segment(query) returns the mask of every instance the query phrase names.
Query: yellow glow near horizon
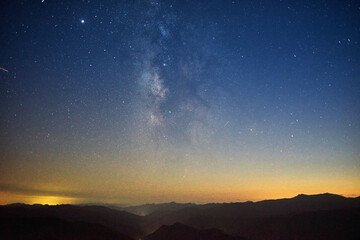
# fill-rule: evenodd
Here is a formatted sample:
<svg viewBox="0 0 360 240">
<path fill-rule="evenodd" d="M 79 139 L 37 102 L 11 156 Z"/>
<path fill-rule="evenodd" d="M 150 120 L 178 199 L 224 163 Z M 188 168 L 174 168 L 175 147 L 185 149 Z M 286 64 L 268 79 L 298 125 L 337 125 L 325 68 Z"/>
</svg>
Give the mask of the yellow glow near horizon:
<svg viewBox="0 0 360 240">
<path fill-rule="evenodd" d="M 197 203 L 259 201 L 267 199 L 290 198 L 300 194 L 310 194 L 331 193 L 351 197 L 360 196 L 360 181 L 357 164 L 336 168 L 335 165 L 316 163 L 303 164 L 305 160 L 300 158 L 289 158 L 285 161 L 281 161 L 274 164 L 277 160 L 273 157 L 260 154 L 255 155 L 253 159 L 262 159 L 260 163 L 239 155 L 236 162 L 225 164 L 220 160 L 226 157 L 205 156 L 206 160 L 199 156 L 195 155 L 189 160 L 177 161 L 171 158 L 172 154 L 166 154 L 169 158 L 149 154 L 146 159 L 151 159 L 145 163 L 136 159 L 143 159 L 146 155 L 137 157 L 125 164 L 120 161 L 111 161 L 111 157 L 105 155 L 102 161 L 93 162 L 85 167 L 80 165 L 54 164 L 54 162 L 39 161 L 32 165 L 22 165 L 30 170 L 26 173 L 11 165 L 3 164 L 0 179 L 5 187 L 0 188 L 0 204 L 6 204 L 19 202 L 30 204 L 48 204 L 107 203 L 116 203 L 136 205 L 145 203 L 176 202 L 192 202 Z M 205 163 L 210 159 L 214 164 L 209 165 Z M 20 183 L 18 179 L 26 179 L 25 183 Z"/>
<path fill-rule="evenodd" d="M 10 192 L 0 192 L 0 204 L 3 205 L 13 203 L 37 204 L 48 205 L 70 204 L 74 204 L 77 203 L 77 199 L 75 198 L 59 196 L 46 196 L 32 195 L 28 195 L 18 194 Z"/>
<path fill-rule="evenodd" d="M 72 204 L 76 202 L 74 198 L 65 197 L 53 196 L 32 196 L 31 202 L 28 203 L 31 204 L 36 204 L 51 205 L 68 204 Z"/>
<path fill-rule="evenodd" d="M 191 202 L 201 204 L 215 202 L 215 203 L 228 202 L 233 202 L 258 201 L 270 199 L 292 198 L 301 193 L 304 194 L 310 195 L 314 194 L 329 193 L 341 195 L 345 197 L 358 197 L 360 192 L 352 186 L 347 189 L 342 188 L 338 189 L 336 187 L 332 188 L 326 188 L 326 191 L 314 188 L 302 186 L 298 189 L 288 189 L 279 187 L 276 191 L 275 188 L 271 188 L 269 183 L 269 189 L 256 190 L 250 191 L 242 190 L 235 188 L 234 189 L 228 188 L 221 189 L 213 188 L 212 191 L 209 189 L 187 191 L 184 189 L 174 189 L 174 191 L 162 191 L 149 193 L 149 192 L 143 194 L 143 201 L 138 201 L 138 196 L 134 196 L 126 201 L 123 198 L 104 194 L 102 197 L 96 196 L 90 198 L 59 196 L 52 196 L 19 194 L 12 192 L 0 192 L 0 205 L 15 203 L 17 203 L 51 205 L 68 204 L 91 203 L 116 203 L 136 205 L 148 203 L 158 203 L 174 201 L 177 202 Z"/>
</svg>

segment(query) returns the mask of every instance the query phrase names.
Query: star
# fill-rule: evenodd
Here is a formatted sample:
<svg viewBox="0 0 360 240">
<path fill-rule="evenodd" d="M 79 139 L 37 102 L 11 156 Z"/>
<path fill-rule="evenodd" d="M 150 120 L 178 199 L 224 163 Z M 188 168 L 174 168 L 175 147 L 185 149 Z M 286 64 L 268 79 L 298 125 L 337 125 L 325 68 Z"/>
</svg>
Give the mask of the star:
<svg viewBox="0 0 360 240">
<path fill-rule="evenodd" d="M 86 22 L 84 21 L 86 20 L 82 19 L 79 21 L 83 24 Z"/>
</svg>

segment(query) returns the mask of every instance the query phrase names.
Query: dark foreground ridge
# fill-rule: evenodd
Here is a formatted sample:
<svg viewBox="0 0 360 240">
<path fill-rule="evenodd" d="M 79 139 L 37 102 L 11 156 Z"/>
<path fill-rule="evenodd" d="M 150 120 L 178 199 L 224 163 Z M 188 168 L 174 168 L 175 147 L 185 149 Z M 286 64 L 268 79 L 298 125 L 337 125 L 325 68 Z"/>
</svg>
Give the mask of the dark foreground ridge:
<svg viewBox="0 0 360 240">
<path fill-rule="evenodd" d="M 1 239 L 93 239 L 116 240 L 131 240 L 132 238 L 109 228 L 103 226 L 99 224 L 86 222 L 70 222 L 54 217 L 29 217 L 25 218 L 13 218 L 1 219 L 0 223 L 1 227 Z"/>
<path fill-rule="evenodd" d="M 360 198 L 349 198 L 332 194 L 321 194 L 317 195 L 301 195 L 288 199 L 268 200 L 257 202 L 211 204 L 200 205 L 171 203 L 167 204 L 150 204 L 137 207 L 131 207 L 132 212 L 147 212 L 147 216 L 140 216 L 127 211 L 100 206 L 87 206 L 59 205 L 55 206 L 15 204 L 0 206 L 0 239 L 120 239 L 173 240 L 190 239 L 197 240 L 208 239 L 250 239 L 256 240 L 266 239 L 359 239 L 358 229 L 360 229 Z"/>
<path fill-rule="evenodd" d="M 170 226 L 165 225 L 161 227 L 153 233 L 144 238 L 147 240 L 165 240 L 169 239 L 176 240 L 186 240 L 190 239 L 195 240 L 242 240 L 246 238 L 231 236 L 222 231 L 218 229 L 205 229 L 201 230 L 190 227 L 180 223 L 176 223 Z"/>
</svg>

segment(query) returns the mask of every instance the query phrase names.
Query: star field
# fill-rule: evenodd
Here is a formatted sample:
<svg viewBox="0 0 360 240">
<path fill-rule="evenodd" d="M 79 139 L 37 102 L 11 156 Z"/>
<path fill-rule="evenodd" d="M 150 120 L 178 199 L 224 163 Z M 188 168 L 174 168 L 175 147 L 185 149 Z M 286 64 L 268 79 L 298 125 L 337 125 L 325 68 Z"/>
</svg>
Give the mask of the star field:
<svg viewBox="0 0 360 240">
<path fill-rule="evenodd" d="M 0 11 L 1 36 L 0 41 L 0 130 L 0 188 L 1 204 L 18 201 L 33 202 L 40 196 L 57 196 L 61 203 L 88 202 L 94 201 L 132 203 L 176 201 L 210 202 L 250 200 L 290 196 L 303 193 L 331 192 L 348 196 L 359 195 L 360 179 L 360 78 L 360 4 L 356 1 L 212 1 L 40 1 L 6 2 Z"/>
</svg>

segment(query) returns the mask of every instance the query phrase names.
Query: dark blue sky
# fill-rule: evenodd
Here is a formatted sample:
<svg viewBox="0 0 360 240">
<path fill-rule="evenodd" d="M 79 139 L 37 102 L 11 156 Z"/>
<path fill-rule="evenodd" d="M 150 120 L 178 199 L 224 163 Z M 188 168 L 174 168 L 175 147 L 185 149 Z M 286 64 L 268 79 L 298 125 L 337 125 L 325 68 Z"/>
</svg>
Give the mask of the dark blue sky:
<svg viewBox="0 0 360 240">
<path fill-rule="evenodd" d="M 358 1 L 96 1 L 40 1 L 11 1 L 4 3 L 0 11 L 0 93 L 1 103 L 0 195 L 7 196 L 5 202 L 17 201 L 16 193 L 29 202 L 32 195 L 57 196 L 80 201 L 96 200 L 130 202 L 175 200 L 180 201 L 232 201 L 286 196 L 297 193 L 333 192 L 346 195 L 359 194 L 360 180 L 360 120 L 360 5 Z"/>
</svg>

